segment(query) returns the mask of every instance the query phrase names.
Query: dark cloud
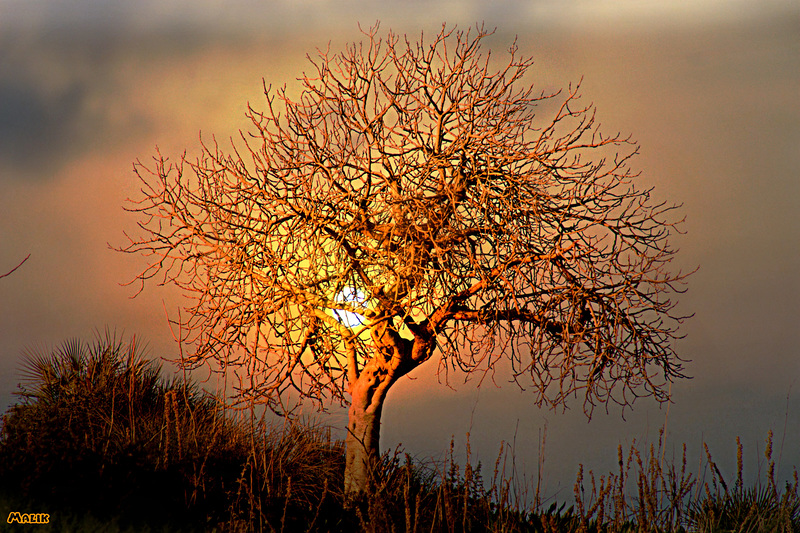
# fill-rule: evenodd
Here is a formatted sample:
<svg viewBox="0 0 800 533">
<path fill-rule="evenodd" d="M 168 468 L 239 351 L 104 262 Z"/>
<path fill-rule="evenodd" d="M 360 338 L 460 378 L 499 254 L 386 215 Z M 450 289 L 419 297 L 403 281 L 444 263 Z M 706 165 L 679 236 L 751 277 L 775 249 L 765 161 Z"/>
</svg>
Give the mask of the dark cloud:
<svg viewBox="0 0 800 533">
<path fill-rule="evenodd" d="M 132 132 L 142 132 L 146 127 L 145 117 L 122 114 L 125 120 L 120 121 L 117 101 L 126 94 L 127 80 L 122 78 L 117 67 L 126 50 L 122 41 L 106 32 L 45 32 L 40 35 L 30 30 L 11 30 L 0 38 L 0 180 L 44 181 L 54 176 L 66 163 L 91 151 L 129 138 Z"/>
<path fill-rule="evenodd" d="M 0 164 L 13 174 L 26 176 L 43 175 L 55 169 L 72 153 L 79 150 L 88 140 L 88 133 L 95 124 L 85 116 L 87 88 L 76 84 L 58 91 L 54 94 L 47 94 L 35 84 L 0 78 Z"/>
</svg>

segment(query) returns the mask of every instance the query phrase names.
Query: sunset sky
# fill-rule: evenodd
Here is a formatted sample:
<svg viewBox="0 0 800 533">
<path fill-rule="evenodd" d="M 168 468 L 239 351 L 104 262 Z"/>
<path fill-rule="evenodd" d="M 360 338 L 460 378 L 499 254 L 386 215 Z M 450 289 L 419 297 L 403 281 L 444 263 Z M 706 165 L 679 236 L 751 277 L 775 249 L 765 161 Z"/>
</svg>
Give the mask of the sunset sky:
<svg viewBox="0 0 800 533">
<path fill-rule="evenodd" d="M 31 256 L 13 275 L 0 279 L 0 408 L 13 402 L 22 350 L 52 346 L 72 337 L 91 338 L 94 330 L 108 327 L 146 340 L 154 357 L 174 357 L 176 350 L 164 315 L 181 304 L 177 293 L 150 286 L 134 300 L 132 287 L 120 286 L 145 265 L 142 258 L 112 252 L 107 244 L 120 245 L 136 220 L 121 207 L 138 190 L 131 163 L 153 157 L 156 148 L 174 158 L 197 149 L 199 133 L 225 140 L 247 126 L 246 105 L 262 106 L 262 82 L 291 86 L 307 67 L 306 54 L 330 45 L 332 52 L 361 37 L 358 24 L 406 33 L 412 38 L 439 30 L 443 22 L 464 29 L 482 22 L 498 31 L 486 42 L 495 54 L 503 54 L 516 35 L 521 52 L 536 59 L 532 82 L 543 89 L 564 87 L 583 78 L 582 94 L 595 103 L 603 131 L 629 133 L 641 144 L 641 154 L 633 163 L 659 200 L 682 204 L 686 234 L 673 240 L 679 251 L 676 268 L 698 270 L 680 301 L 680 312 L 696 314 L 682 330 L 686 338 L 675 345 L 693 379 L 675 383 L 670 411 L 644 399 L 621 418 L 619 408 L 599 409 L 588 423 L 576 401 L 566 413 L 536 409 L 531 396 L 497 375 L 498 387 L 453 383 L 455 391 L 435 382 L 435 361 L 418 369 L 389 393 L 383 419 L 382 446 L 425 457 L 442 455 L 454 434 L 458 448 L 470 431 L 473 453 L 492 465 L 502 441 L 515 441 L 517 466 L 535 475 L 538 439 L 546 425 L 545 476 L 548 492 L 569 500 L 578 462 L 600 473 L 615 468 L 617 444 L 654 440 L 667 419 L 668 454 L 685 442 L 696 459 L 704 439 L 719 462 L 734 474 L 736 435 L 743 439 L 747 472 L 755 476 L 768 429 L 774 430 L 781 476 L 800 463 L 800 97 L 800 5 L 794 0 L 609 1 L 555 0 L 464 2 L 173 0 L 106 1 L 0 0 L 0 275 Z M 345 414 L 337 409 L 323 421 L 342 427 Z"/>
</svg>

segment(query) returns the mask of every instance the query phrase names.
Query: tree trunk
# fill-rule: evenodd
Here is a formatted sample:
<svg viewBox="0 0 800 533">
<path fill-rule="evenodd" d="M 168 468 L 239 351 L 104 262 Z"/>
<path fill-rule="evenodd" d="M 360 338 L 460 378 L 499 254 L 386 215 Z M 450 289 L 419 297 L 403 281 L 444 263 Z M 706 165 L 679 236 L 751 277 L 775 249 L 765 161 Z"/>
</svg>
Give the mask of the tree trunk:
<svg viewBox="0 0 800 533">
<path fill-rule="evenodd" d="M 360 380 L 352 391 L 346 440 L 346 460 L 344 478 L 344 490 L 346 495 L 355 496 L 368 492 L 370 487 L 370 476 L 379 456 L 380 424 L 384 395 L 373 396 L 374 389 Z"/>
<path fill-rule="evenodd" d="M 388 391 L 396 381 L 428 358 L 433 348 L 430 338 L 417 338 L 413 341 L 401 337 L 391 325 L 391 321 L 383 321 L 380 326 L 371 328 L 370 332 L 375 348 L 375 354 L 371 360 L 367 362 L 361 372 L 353 372 L 350 383 L 350 391 L 351 400 L 346 441 L 346 460 L 344 478 L 344 490 L 346 495 L 351 498 L 370 491 L 371 476 L 380 456 L 379 442 L 382 409 Z"/>
</svg>

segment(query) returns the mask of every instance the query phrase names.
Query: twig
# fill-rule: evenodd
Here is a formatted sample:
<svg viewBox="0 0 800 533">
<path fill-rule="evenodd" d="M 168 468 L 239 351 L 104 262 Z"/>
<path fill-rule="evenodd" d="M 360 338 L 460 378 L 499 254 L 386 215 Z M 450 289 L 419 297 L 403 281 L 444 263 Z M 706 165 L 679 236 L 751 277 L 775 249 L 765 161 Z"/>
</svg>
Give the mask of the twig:
<svg viewBox="0 0 800 533">
<path fill-rule="evenodd" d="M 8 272 L 4 274 L 0 275 L 0 279 L 1 278 L 5 277 L 11 274 L 19 268 L 23 264 L 29 259 L 31 254 L 28 254 L 18 265 Z"/>
</svg>

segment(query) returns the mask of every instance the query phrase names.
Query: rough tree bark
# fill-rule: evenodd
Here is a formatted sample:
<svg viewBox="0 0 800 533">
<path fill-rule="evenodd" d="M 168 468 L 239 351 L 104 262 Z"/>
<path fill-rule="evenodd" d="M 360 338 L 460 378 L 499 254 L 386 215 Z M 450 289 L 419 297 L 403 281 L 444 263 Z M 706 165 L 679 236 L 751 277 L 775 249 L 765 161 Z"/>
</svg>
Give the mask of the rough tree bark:
<svg viewBox="0 0 800 533">
<path fill-rule="evenodd" d="M 368 325 L 375 355 L 365 366 L 352 376 L 349 389 L 350 397 L 346 443 L 345 493 L 355 495 L 370 491 L 371 473 L 380 454 L 380 433 L 382 409 L 388 392 L 395 382 L 430 357 L 430 339 L 422 338 L 411 341 L 400 336 L 387 317 L 371 317 Z"/>
<path fill-rule="evenodd" d="M 351 389 L 351 398 L 348 414 L 347 434 L 345 439 L 346 459 L 344 478 L 344 489 L 347 494 L 357 494 L 369 491 L 371 473 L 380 454 L 380 429 L 383 400 L 376 396 L 377 389 L 382 386 L 380 375 L 363 375 Z"/>
</svg>

